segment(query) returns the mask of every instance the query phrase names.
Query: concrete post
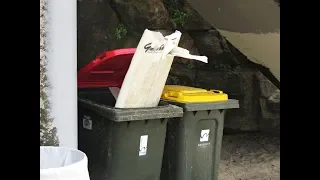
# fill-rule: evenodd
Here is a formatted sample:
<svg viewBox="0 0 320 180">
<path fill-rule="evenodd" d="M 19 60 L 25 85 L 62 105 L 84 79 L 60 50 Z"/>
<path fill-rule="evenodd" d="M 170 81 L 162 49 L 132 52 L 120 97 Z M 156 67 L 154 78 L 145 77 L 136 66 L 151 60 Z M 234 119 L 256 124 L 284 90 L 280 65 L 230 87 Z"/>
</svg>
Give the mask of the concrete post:
<svg viewBox="0 0 320 180">
<path fill-rule="evenodd" d="M 53 124 L 57 129 L 57 133 L 59 141 L 59 146 L 71 147 L 72 148 L 77 148 L 77 80 L 77 0 L 48 0 L 48 65 L 47 67 L 49 83 L 51 87 L 50 93 L 51 111 L 51 117 L 54 119 Z"/>
</svg>

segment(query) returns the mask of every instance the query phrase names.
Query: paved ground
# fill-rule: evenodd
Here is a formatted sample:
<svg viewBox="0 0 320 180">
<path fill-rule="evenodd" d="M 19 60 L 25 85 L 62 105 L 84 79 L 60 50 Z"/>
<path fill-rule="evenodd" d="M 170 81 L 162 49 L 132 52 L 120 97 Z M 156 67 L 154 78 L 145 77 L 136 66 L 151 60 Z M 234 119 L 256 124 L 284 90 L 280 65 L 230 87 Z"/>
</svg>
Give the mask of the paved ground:
<svg viewBox="0 0 320 180">
<path fill-rule="evenodd" d="M 265 135 L 256 133 L 255 134 L 251 133 L 252 134 L 230 135 L 225 135 L 223 139 L 220 167 L 219 170 L 219 180 L 280 180 L 280 138 Z"/>
</svg>

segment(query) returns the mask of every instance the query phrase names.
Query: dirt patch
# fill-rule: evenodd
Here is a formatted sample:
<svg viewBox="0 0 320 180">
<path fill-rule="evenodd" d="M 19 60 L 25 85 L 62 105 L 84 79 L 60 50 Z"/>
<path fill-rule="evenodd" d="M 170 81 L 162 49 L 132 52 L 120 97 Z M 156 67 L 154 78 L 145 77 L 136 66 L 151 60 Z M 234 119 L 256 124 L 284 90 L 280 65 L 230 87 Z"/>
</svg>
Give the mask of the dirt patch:
<svg viewBox="0 0 320 180">
<path fill-rule="evenodd" d="M 273 137 L 258 133 L 248 133 L 250 134 L 232 135 L 225 135 L 223 139 L 219 172 L 219 180 L 280 180 L 280 137 Z"/>
</svg>

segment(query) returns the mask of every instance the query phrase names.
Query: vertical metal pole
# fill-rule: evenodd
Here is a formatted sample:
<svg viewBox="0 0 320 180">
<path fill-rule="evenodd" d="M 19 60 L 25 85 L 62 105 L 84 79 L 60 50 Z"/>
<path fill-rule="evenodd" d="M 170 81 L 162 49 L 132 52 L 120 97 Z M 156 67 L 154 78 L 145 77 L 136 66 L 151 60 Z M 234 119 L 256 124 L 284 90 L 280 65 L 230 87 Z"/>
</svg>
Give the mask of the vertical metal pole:
<svg viewBox="0 0 320 180">
<path fill-rule="evenodd" d="M 77 148 L 77 141 L 78 137 L 77 128 L 77 0 L 48 0 L 48 56 L 48 78 L 51 89 L 50 99 L 52 108 L 51 115 L 54 119 L 53 124 L 57 129 L 57 133 L 59 140 L 59 145 L 66 147 Z"/>
</svg>

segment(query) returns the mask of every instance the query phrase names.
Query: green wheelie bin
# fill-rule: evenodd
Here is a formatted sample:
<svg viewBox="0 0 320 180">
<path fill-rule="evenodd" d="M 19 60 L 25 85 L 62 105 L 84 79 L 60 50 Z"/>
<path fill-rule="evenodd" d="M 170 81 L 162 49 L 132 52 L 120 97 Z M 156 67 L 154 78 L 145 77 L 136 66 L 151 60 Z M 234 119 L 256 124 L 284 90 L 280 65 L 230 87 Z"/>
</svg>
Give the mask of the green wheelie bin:
<svg viewBox="0 0 320 180">
<path fill-rule="evenodd" d="M 228 99 L 228 95 L 223 93 L 222 91 L 213 90 L 209 91 L 203 89 L 181 86 L 167 85 L 164 89 L 162 96 L 163 101 L 184 108 L 184 116 L 168 122 L 166 141 L 161 173 L 161 180 L 217 180 L 223 131 L 224 121 L 224 117 L 227 109 L 239 108 L 238 100 Z"/>
<path fill-rule="evenodd" d="M 183 109 L 179 107 L 162 102 L 157 107 L 149 108 L 142 108 L 122 109 L 114 107 L 116 100 L 109 87 L 121 87 L 121 85 L 135 50 L 136 49 L 121 49 L 103 53 L 86 66 L 79 70 L 78 75 L 78 149 L 84 152 L 88 158 L 88 167 L 91 180 L 158 180 L 160 176 L 166 132 L 168 119 L 175 117 L 182 117 L 183 113 Z"/>
</svg>

